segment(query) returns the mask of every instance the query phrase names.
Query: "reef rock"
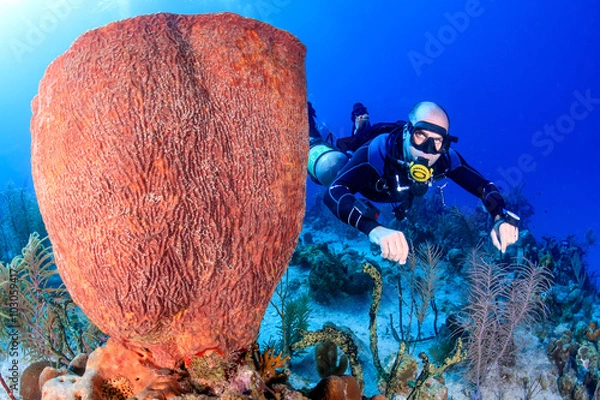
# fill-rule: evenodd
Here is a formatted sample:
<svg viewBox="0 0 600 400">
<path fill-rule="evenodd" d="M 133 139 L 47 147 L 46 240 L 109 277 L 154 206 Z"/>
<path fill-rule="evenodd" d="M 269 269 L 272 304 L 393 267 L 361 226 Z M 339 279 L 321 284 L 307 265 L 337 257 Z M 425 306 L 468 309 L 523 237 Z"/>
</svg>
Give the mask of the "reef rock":
<svg viewBox="0 0 600 400">
<path fill-rule="evenodd" d="M 58 369 L 57 376 L 44 382 L 42 389 L 42 399 L 47 400 L 108 399 L 127 399 L 135 395 L 139 399 L 171 398 L 180 394 L 184 391 L 184 385 L 181 385 L 177 376 L 168 374 L 168 370 L 151 369 L 147 367 L 147 354 L 135 352 L 125 347 L 117 341 L 109 340 L 106 345 L 95 350 L 90 356 L 83 376 L 67 373 L 62 375 Z M 52 372 L 52 369 L 46 368 L 43 372 Z"/>
<path fill-rule="evenodd" d="M 293 252 L 301 227 L 305 204 L 305 165 L 308 143 L 307 103 L 304 62 L 305 48 L 294 36 L 264 23 L 233 14 L 181 15 L 161 13 L 124 20 L 87 32 L 49 66 L 32 103 L 32 162 L 34 182 L 43 218 L 53 244 L 57 267 L 74 300 L 100 329 L 129 348 L 149 351 L 149 362 L 170 369 L 186 356 L 214 349 L 226 355 L 249 346 L 256 339 L 263 314 Z"/>
</svg>

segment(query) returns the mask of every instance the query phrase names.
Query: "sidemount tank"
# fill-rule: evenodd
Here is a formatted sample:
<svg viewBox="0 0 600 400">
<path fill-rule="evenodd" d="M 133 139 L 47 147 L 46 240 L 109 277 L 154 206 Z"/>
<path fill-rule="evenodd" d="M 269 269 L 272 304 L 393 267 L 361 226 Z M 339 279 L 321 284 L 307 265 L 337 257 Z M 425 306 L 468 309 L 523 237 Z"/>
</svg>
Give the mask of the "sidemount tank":
<svg viewBox="0 0 600 400">
<path fill-rule="evenodd" d="M 334 179 L 341 168 L 345 166 L 349 159 L 349 156 L 345 153 L 333 147 L 320 139 L 311 140 L 308 161 L 308 171 L 313 181 L 324 186 L 329 186 Z"/>
</svg>

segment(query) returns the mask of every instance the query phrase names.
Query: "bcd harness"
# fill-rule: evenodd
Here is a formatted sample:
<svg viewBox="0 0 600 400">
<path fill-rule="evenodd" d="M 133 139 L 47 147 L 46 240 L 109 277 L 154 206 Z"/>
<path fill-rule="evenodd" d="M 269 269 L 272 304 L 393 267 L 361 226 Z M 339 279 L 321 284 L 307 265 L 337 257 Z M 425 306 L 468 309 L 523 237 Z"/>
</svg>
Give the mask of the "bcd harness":
<svg viewBox="0 0 600 400">
<path fill-rule="evenodd" d="M 402 220 L 406 215 L 406 211 L 410 208 L 415 197 L 420 197 L 426 194 L 429 188 L 436 182 L 446 179 L 447 172 L 461 164 L 458 154 L 450 149 L 440 157 L 447 158 L 447 167 L 436 173 L 435 169 L 427 165 L 427 160 L 421 159 L 410 162 L 404 161 L 403 148 L 403 125 L 390 132 L 385 144 L 386 149 L 382 176 L 376 184 L 376 190 L 387 194 L 390 198 L 398 200 L 395 205 L 393 211 L 397 219 Z M 443 188 L 447 185 L 446 181 L 438 186 L 444 204 Z"/>
</svg>

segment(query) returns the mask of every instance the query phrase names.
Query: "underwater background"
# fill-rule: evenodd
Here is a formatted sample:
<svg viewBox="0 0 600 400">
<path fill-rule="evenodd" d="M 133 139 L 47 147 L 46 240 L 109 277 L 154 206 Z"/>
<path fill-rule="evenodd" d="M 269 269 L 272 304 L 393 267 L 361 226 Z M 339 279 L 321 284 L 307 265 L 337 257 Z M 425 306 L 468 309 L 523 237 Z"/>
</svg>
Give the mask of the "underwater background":
<svg viewBox="0 0 600 400">
<path fill-rule="evenodd" d="M 587 384 L 588 393 L 600 393 L 600 340 L 598 291 L 590 290 L 588 276 L 599 289 L 600 253 L 595 238 L 600 226 L 598 199 L 600 103 L 600 58 L 598 54 L 600 6 L 596 0 L 553 3 L 488 0 L 434 1 L 338 1 L 260 0 L 252 1 L 0 0 L 0 87 L 3 122 L 0 126 L 0 260 L 4 262 L 18 254 L 29 238 L 29 253 L 49 254 L 50 248 L 40 239 L 45 233 L 36 212 L 30 165 L 30 103 L 47 66 L 82 33 L 120 19 L 153 12 L 196 13 L 230 11 L 271 23 L 296 35 L 307 47 L 306 67 L 309 99 L 316 109 L 322 130 L 338 138 L 351 134 L 350 110 L 358 100 L 367 106 L 373 123 L 403 119 L 416 101 L 432 100 L 442 104 L 451 116 L 451 133 L 461 139 L 454 147 L 486 177 L 494 181 L 523 215 L 533 236 L 523 234 L 508 256 L 535 256 L 540 265 L 553 272 L 554 286 L 549 291 L 545 279 L 535 301 L 544 300 L 548 321 L 518 338 L 518 355 L 512 378 L 496 382 L 499 387 L 509 382 L 521 391 L 520 378 L 536 371 L 550 400 Z M 308 180 L 307 214 L 299 245 L 264 317 L 259 339 L 262 347 L 285 349 L 285 334 L 297 331 L 285 328 L 281 310 L 292 304 L 299 319 L 285 324 L 318 328 L 330 322 L 350 326 L 365 354 L 370 332 L 368 282 L 356 281 L 358 262 L 375 255 L 365 236 L 342 225 L 320 204 L 322 188 Z M 433 231 L 434 246 L 414 247 L 417 257 L 411 267 L 441 265 L 439 295 L 431 310 L 418 324 L 417 339 L 433 334 L 411 350 L 426 350 L 441 360 L 446 338 L 436 330 L 443 319 L 447 329 L 463 300 L 466 273 L 457 254 L 476 245 L 475 241 L 490 230 L 478 218 L 481 202 L 450 182 L 443 192 L 447 208 L 443 209 L 436 189 L 409 217 L 422 225 L 408 225 L 408 237 L 418 237 L 421 229 Z M 403 316 L 396 289 L 417 290 L 421 276 L 397 265 L 383 269 L 383 294 L 381 301 L 380 349 L 384 363 L 398 350 L 397 325 L 403 340 L 410 339 L 411 322 L 394 324 L 391 314 Z M 294 355 L 292 382 L 296 388 L 315 384 L 322 376 L 316 373 L 313 351 Z M 58 331 L 50 318 L 56 310 L 35 290 L 34 280 L 23 278 L 20 282 L 23 299 L 37 300 L 34 310 L 44 310 L 48 319 L 37 317 L 36 325 L 47 327 L 51 337 Z M 51 257 L 36 270 L 26 265 L 24 276 L 40 276 L 46 291 L 60 285 Z M 31 347 L 39 337 L 28 340 L 28 323 L 22 323 L 21 338 L 32 359 L 49 351 L 49 346 Z M 464 379 L 460 372 L 448 374 L 447 384 L 454 399 L 462 399 Z M 382 391 L 377 385 L 380 373 L 367 365 L 365 394 L 371 395 Z M 92 324 L 80 323 L 91 331 L 89 345 L 91 350 L 107 339 Z M 66 290 L 58 292 L 71 307 L 68 322 L 79 328 L 79 315 Z M 8 249 L 11 236 L 25 241 Z M 69 348 L 76 340 L 62 337 L 62 344 Z M 7 307 L 6 294 L 0 290 L 1 306 Z M 0 329 L 0 357 L 6 342 Z M 511 288 L 527 273 L 516 273 Z M 463 237 L 465 225 L 475 236 Z M 9 364 L 0 364 L 4 377 Z M 565 354 L 563 343 L 573 344 Z M 574 386 L 564 390 L 565 380 Z"/>
<path fill-rule="evenodd" d="M 368 106 L 372 122 L 402 120 L 414 102 L 426 99 L 441 103 L 451 115 L 451 133 L 461 139 L 455 147 L 480 172 L 500 185 L 503 191 L 519 188 L 535 209 L 530 228 L 538 241 L 544 236 L 554 236 L 560 240 L 574 233 L 580 241 L 590 229 L 597 233 L 600 229 L 600 208 L 598 204 L 598 153 L 600 149 L 600 58 L 598 54 L 600 3 L 595 0 L 566 2 L 470 0 L 446 1 L 314 1 L 282 0 L 232 1 L 24 0 L 0 0 L 0 102 L 3 117 L 0 126 L 0 187 L 10 182 L 31 189 L 29 120 L 31 115 L 30 104 L 47 65 L 85 31 L 119 19 L 152 12 L 197 13 L 230 11 L 268 22 L 297 36 L 308 48 L 306 61 L 309 95 L 320 119 L 336 137 L 350 135 L 349 115 L 353 103 L 359 101 Z M 465 209 L 479 207 L 479 201 L 450 184 L 445 194 L 446 201 Z M 591 269 L 600 268 L 600 252 L 593 246 L 586 257 Z M 308 202 L 319 188 L 309 183 Z"/>
<path fill-rule="evenodd" d="M 536 210 L 529 226 L 537 240 L 549 235 L 561 240 L 573 234 L 580 241 L 600 230 L 600 208 L 598 202 L 600 99 L 600 58 L 598 54 L 600 5 L 597 0 L 564 2 L 476 0 L 442 1 L 330 1 L 268 0 L 246 1 L 166 1 L 0 0 L 0 99 L 3 117 L 0 126 L 0 188 L 10 183 L 31 190 L 29 120 L 31 116 L 30 104 L 46 67 L 82 33 L 115 20 L 152 12 L 195 13 L 230 11 L 268 22 L 294 34 L 308 47 L 306 63 L 309 95 L 320 119 L 336 137 L 350 135 L 350 112 L 353 102 L 362 101 L 369 109 L 372 122 L 402 120 L 415 102 L 426 99 L 441 103 L 451 116 L 451 133 L 461 138 L 455 148 L 486 177 L 495 181 L 505 191 L 520 190 Z M 451 184 L 445 191 L 446 202 L 466 211 L 480 206 L 479 201 Z M 593 245 L 586 256 L 591 273 L 600 268 L 600 251 Z M 320 188 L 309 182 L 307 202 L 311 202 Z"/>
</svg>

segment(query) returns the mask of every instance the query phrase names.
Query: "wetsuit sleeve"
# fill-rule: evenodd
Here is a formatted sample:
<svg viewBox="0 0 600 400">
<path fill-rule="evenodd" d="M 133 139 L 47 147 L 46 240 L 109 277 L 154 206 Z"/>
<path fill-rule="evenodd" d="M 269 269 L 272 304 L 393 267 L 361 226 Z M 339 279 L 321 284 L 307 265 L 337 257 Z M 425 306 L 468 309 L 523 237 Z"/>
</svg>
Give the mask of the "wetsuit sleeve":
<svg viewBox="0 0 600 400">
<path fill-rule="evenodd" d="M 461 155 L 455 152 L 458 163 L 455 161 L 452 166 L 447 176 L 467 191 L 481 199 L 484 205 L 493 218 L 504 213 L 505 201 L 495 184 L 485 178 L 477 171 L 467 163 Z"/>
<path fill-rule="evenodd" d="M 364 146 L 359 149 L 341 170 L 326 192 L 324 198 L 324 203 L 338 219 L 356 228 L 367 235 L 376 227 L 381 225 L 374 218 L 369 216 L 360 200 L 355 197 L 356 193 L 361 191 L 364 187 L 374 187 L 375 183 L 379 180 L 380 176 L 376 169 L 369 163 L 368 156 L 368 147 Z"/>
</svg>

